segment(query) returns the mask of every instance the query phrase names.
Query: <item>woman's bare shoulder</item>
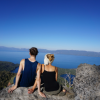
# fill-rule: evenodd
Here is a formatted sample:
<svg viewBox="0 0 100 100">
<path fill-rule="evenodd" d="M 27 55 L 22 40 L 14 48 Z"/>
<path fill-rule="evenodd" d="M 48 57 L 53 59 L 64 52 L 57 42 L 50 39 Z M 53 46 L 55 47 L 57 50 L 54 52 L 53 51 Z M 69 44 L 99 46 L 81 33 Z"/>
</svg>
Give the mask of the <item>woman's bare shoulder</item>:
<svg viewBox="0 0 100 100">
<path fill-rule="evenodd" d="M 58 68 L 56 66 L 52 66 L 54 68 Z"/>
<path fill-rule="evenodd" d="M 56 72 L 58 69 L 55 65 L 54 67 Z"/>
<path fill-rule="evenodd" d="M 42 64 L 41 68 L 42 66 L 42 74 L 44 70 L 44 64 Z"/>
</svg>

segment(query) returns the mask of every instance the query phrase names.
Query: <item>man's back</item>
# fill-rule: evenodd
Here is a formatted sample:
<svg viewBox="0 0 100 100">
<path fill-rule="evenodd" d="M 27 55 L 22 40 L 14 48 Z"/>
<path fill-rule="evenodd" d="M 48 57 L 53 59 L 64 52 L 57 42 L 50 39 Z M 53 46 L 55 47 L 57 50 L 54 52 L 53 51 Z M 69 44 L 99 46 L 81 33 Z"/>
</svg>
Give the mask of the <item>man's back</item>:
<svg viewBox="0 0 100 100">
<path fill-rule="evenodd" d="M 22 73 L 19 81 L 18 86 L 23 87 L 28 87 L 33 85 L 35 81 L 36 74 L 36 70 L 38 62 L 36 61 L 32 62 L 28 59 L 25 59 L 24 64 L 24 69 L 23 67 L 24 70 L 20 73 Z M 14 80 L 14 84 L 16 79 L 16 77 Z"/>
</svg>

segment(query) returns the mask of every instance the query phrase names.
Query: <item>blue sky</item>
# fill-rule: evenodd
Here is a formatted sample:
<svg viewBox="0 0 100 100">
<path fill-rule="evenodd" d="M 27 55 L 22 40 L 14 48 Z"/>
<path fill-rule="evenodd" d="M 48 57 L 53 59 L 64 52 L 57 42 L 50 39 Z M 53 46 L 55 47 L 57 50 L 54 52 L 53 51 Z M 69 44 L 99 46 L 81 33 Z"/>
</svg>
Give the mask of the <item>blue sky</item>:
<svg viewBox="0 0 100 100">
<path fill-rule="evenodd" d="M 100 0 L 0 0 L 0 46 L 12 47 L 21 48 L 26 48 L 35 47 L 43 49 L 56 50 L 60 49 L 71 50 L 78 50 L 93 51 L 100 52 Z"/>
</svg>

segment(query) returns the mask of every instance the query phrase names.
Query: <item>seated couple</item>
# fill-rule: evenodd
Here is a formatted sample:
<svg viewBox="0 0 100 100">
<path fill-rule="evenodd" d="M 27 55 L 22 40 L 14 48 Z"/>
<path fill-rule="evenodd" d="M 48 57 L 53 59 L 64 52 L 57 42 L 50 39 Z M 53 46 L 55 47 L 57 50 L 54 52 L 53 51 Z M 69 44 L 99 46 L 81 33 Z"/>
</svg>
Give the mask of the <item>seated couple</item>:
<svg viewBox="0 0 100 100">
<path fill-rule="evenodd" d="M 58 70 L 57 67 L 51 65 L 51 63 L 52 63 L 54 59 L 54 55 L 52 54 L 47 54 L 45 55 L 44 64 L 41 65 L 41 64 L 37 62 L 35 58 L 37 57 L 35 56 L 39 53 L 38 52 L 37 48 L 33 47 L 30 49 L 29 50 L 30 58 L 24 59 L 21 60 L 17 74 L 15 78 L 13 78 L 14 86 L 9 89 L 8 92 L 8 93 L 12 93 L 17 87 L 29 87 L 33 85 L 34 86 L 30 89 L 28 89 L 28 93 L 31 93 L 35 91 L 33 90 L 37 87 L 36 86 L 38 87 L 38 91 L 39 95 L 43 96 L 41 97 L 46 97 L 44 93 L 50 94 L 53 95 L 51 94 L 56 94 L 60 93 L 61 95 L 65 95 L 66 91 L 64 88 L 63 90 L 61 85 L 59 85 L 59 83 L 57 81 L 58 74 Z M 43 77 L 44 86 L 43 90 L 44 89 L 43 94 L 40 90 L 41 79 L 40 75 L 41 77 L 41 73 Z M 9 86 L 11 83 L 12 82 L 9 82 Z M 36 76 L 37 73 L 37 78 Z"/>
</svg>

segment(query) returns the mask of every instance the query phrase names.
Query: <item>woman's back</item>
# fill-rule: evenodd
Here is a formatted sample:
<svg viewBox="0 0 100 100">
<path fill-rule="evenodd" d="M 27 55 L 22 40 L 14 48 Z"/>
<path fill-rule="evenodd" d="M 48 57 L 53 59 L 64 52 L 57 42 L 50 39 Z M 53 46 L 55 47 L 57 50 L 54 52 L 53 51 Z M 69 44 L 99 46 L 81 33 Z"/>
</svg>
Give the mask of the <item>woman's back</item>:
<svg viewBox="0 0 100 100">
<path fill-rule="evenodd" d="M 58 90 L 59 86 L 58 82 L 56 80 L 56 67 L 51 65 L 46 65 L 48 66 L 42 65 L 43 78 L 44 82 L 45 90 L 49 92 L 49 91 L 53 91 Z"/>
<path fill-rule="evenodd" d="M 45 83 L 51 83 L 56 81 L 55 78 L 55 73 L 56 75 L 55 70 L 51 70 L 54 68 L 50 67 L 52 68 L 49 68 L 49 70 L 45 70 L 48 69 L 47 66 L 44 66 L 43 78 Z M 56 70 L 56 67 L 55 68 Z"/>
</svg>

